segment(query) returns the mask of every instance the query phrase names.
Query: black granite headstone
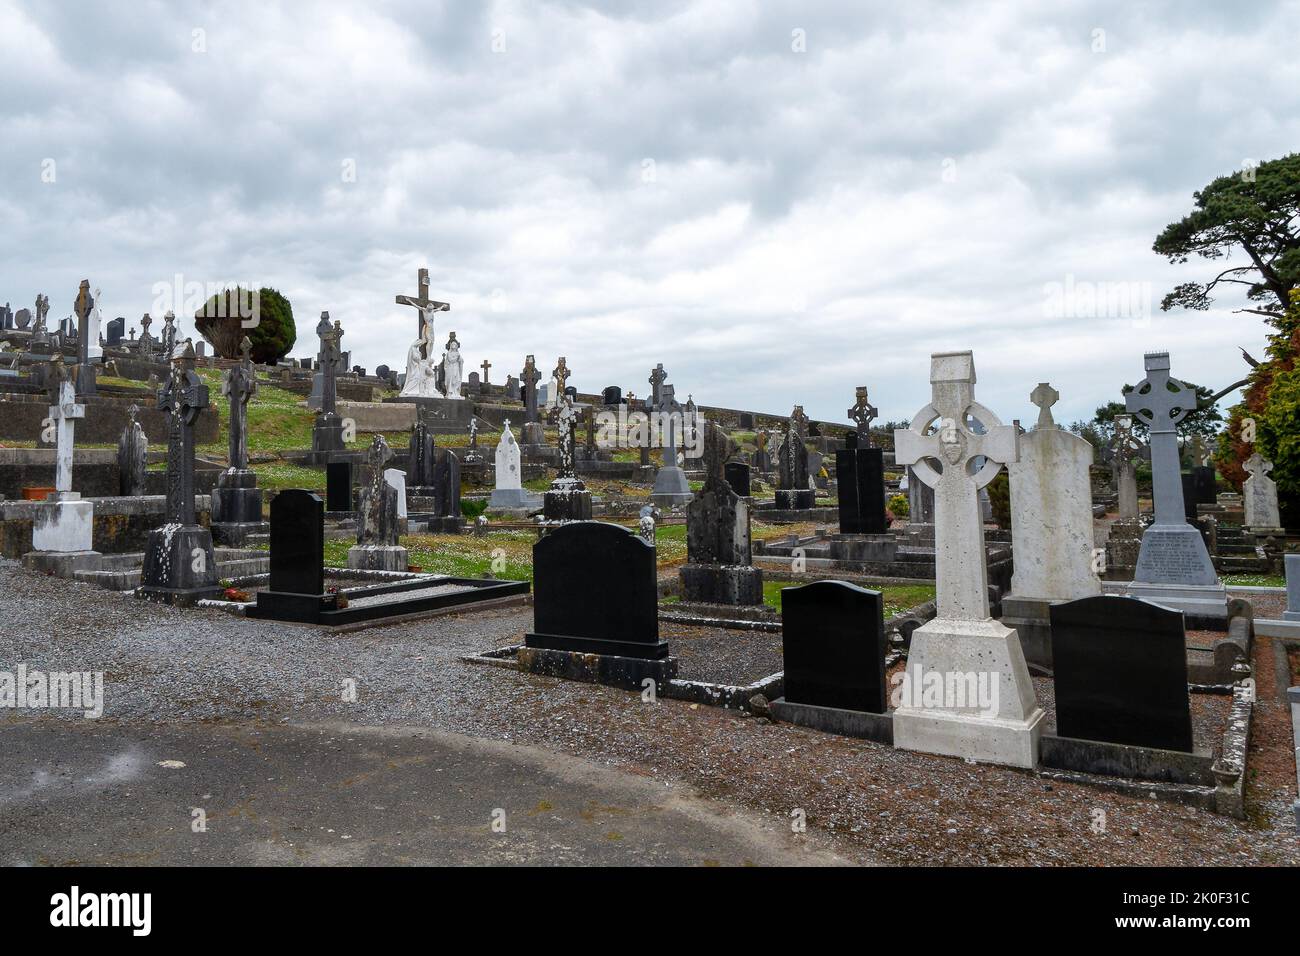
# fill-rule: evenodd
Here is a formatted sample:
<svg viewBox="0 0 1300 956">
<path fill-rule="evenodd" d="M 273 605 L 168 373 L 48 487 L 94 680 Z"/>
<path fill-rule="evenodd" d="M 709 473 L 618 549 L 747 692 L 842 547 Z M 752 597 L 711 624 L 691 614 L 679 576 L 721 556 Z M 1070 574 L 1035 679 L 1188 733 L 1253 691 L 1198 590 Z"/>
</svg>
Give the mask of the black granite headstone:
<svg viewBox="0 0 1300 956">
<path fill-rule="evenodd" d="M 749 497 L 751 493 L 750 478 L 751 474 L 750 465 L 744 462 L 730 461 L 723 464 L 724 478 L 736 494 L 742 497 Z"/>
<path fill-rule="evenodd" d="M 534 589 L 534 632 L 525 635 L 528 647 L 659 660 L 668 657 L 668 643 L 659 639 L 655 548 L 625 528 L 608 523 L 584 521 L 564 525 L 548 533 L 533 547 Z"/>
<path fill-rule="evenodd" d="M 742 412 L 738 414 L 738 427 L 743 430 L 750 430 L 754 428 L 754 417 L 752 413 L 746 412 Z"/>
<path fill-rule="evenodd" d="M 867 590 L 842 581 L 821 581 L 798 587 L 781 589 L 785 700 L 789 702 L 881 714 L 887 712 L 885 665 L 886 641 L 883 625 L 883 604 L 881 592 Z"/>
<path fill-rule="evenodd" d="M 126 325 L 126 321 L 124 317 L 119 317 L 108 321 L 106 328 L 106 344 L 111 347 L 115 347 L 119 346 L 125 335 Z"/>
<path fill-rule="evenodd" d="M 275 592 L 310 595 L 321 595 L 324 591 L 324 503 L 318 495 L 301 489 L 290 489 L 279 492 L 271 502 L 270 559 L 270 590 Z"/>
<path fill-rule="evenodd" d="M 887 532 L 883 452 L 880 448 L 846 448 L 836 452 L 840 531 L 844 534 L 882 534 Z"/>
<path fill-rule="evenodd" d="M 327 492 L 327 510 L 331 512 L 349 512 L 354 511 L 352 490 L 353 478 L 353 466 L 351 461 L 327 462 L 326 468 Z"/>
<path fill-rule="evenodd" d="M 578 398 L 578 391 L 575 386 L 567 386 L 564 390 L 563 394 L 571 398 L 576 402 Z"/>
<path fill-rule="evenodd" d="M 612 406 L 620 404 L 622 400 L 622 395 L 621 388 L 617 386 L 609 386 L 603 389 L 602 396 L 602 401 L 605 406 Z"/>
<path fill-rule="evenodd" d="M 1113 596 L 1096 596 L 1050 606 L 1057 736 L 1186 752 L 1193 751 L 1183 613 L 1136 598 Z"/>
</svg>

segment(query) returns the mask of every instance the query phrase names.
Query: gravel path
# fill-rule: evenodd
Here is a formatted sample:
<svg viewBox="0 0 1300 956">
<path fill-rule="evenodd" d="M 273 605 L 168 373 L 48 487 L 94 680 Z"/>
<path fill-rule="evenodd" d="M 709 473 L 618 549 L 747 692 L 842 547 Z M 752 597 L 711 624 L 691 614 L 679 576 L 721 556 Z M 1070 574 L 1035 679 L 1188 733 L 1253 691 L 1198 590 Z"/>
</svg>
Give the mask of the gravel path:
<svg viewBox="0 0 1300 956">
<path fill-rule="evenodd" d="M 338 635 L 290 625 L 238 619 L 217 611 L 179 611 L 77 583 L 37 576 L 4 561 L 0 574 L 0 668 L 106 671 L 105 721 L 169 724 L 193 721 L 256 725 L 343 721 L 367 726 L 418 725 L 489 739 L 526 743 L 616 767 L 644 777 L 677 781 L 698 793 L 785 821 L 798 808 L 845 858 L 902 864 L 1061 863 L 1300 865 L 1300 850 L 1286 786 L 1285 709 L 1271 697 L 1260 700 L 1256 718 L 1276 771 L 1249 785 L 1250 821 L 1233 821 L 1196 809 L 1112 794 L 1081 786 L 1047 783 L 1028 773 L 900 751 L 677 701 L 646 704 L 628 692 L 461 663 L 459 656 L 517 641 L 531 624 L 531 609 L 467 613 Z M 1094 833 L 1095 810 L 1105 810 L 1106 828 Z M 346 681 L 356 682 L 356 702 L 344 701 Z M 27 720 L 5 714 L 0 723 Z"/>
</svg>

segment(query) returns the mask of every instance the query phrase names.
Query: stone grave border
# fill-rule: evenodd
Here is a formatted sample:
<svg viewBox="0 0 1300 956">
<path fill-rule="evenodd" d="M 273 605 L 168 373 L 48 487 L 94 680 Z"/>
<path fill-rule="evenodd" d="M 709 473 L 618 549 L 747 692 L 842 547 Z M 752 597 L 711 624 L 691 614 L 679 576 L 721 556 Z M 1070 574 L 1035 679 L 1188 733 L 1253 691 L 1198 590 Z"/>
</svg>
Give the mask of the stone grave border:
<svg viewBox="0 0 1300 956">
<path fill-rule="evenodd" d="M 437 584 L 462 585 L 488 592 L 487 596 L 471 592 L 433 596 L 405 603 L 372 605 L 368 607 L 321 612 L 321 619 L 314 623 L 278 618 L 256 617 L 247 612 L 256 606 L 256 601 L 238 602 L 211 599 L 198 602 L 195 607 L 219 610 L 249 619 L 324 628 L 333 633 L 343 633 L 370 627 L 390 625 L 449 613 L 498 608 L 531 602 L 530 583 L 497 579 L 464 578 L 424 573 L 327 567 L 323 568 L 325 579 L 345 579 L 371 581 L 376 583 L 342 589 L 339 593 L 346 597 L 363 597 L 387 594 L 399 595 L 405 590 L 412 590 Z M 230 579 L 231 585 L 237 588 L 269 584 L 269 572 Z"/>
</svg>

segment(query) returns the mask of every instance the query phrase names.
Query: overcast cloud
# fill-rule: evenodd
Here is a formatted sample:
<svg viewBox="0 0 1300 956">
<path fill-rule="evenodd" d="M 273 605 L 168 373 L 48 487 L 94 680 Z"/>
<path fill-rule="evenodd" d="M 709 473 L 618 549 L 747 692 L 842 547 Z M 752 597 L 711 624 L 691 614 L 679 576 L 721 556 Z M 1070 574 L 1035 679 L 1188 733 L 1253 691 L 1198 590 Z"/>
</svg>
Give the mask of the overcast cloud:
<svg viewBox="0 0 1300 956">
<path fill-rule="evenodd" d="M 927 400 L 929 352 L 974 348 L 981 400 L 1005 419 L 1034 420 L 1027 394 L 1039 380 L 1058 386 L 1058 419 L 1080 418 L 1142 376 L 1142 351 L 1168 347 L 1176 376 L 1222 388 L 1246 371 L 1235 347 L 1261 353 L 1265 327 L 1230 298 L 1208 313 L 1159 313 L 1159 298 L 1175 283 L 1208 275 L 1203 264 L 1174 268 L 1149 250 L 1156 233 L 1190 209 L 1192 192 L 1216 176 L 1300 149 L 1300 11 L 1295 4 L 1008 4 L 584 3 L 29 3 L 0 1 L 0 302 L 29 307 L 39 291 L 50 295 L 52 320 L 68 315 L 81 278 L 101 287 L 104 312 L 137 323 L 160 281 L 254 282 L 279 288 L 295 306 L 299 355 L 313 354 L 320 310 L 342 321 L 355 364 L 399 366 L 415 330 L 415 313 L 392 302 L 427 264 L 434 296 L 452 302 L 437 335 L 456 330 L 471 370 L 486 358 L 498 383 L 534 352 L 546 372 L 563 353 L 584 392 L 615 384 L 645 395 L 649 368 L 662 361 L 680 398 L 781 413 L 802 402 L 811 416 L 843 420 L 855 385 L 867 383 L 884 419 L 907 419 Z M 1139 308 L 1117 315 L 1052 314 L 1049 283 L 1133 283 Z"/>
</svg>

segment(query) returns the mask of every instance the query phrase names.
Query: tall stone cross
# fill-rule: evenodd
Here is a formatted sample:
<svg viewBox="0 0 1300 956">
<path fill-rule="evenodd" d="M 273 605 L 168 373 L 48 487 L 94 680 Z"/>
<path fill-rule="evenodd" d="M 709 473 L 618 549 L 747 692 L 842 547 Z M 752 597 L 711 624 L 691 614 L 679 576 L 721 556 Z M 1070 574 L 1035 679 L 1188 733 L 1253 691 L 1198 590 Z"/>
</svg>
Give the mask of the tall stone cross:
<svg viewBox="0 0 1300 956">
<path fill-rule="evenodd" d="M 557 367 L 553 370 L 552 377 L 557 383 L 558 389 L 557 402 L 559 397 L 563 395 L 567 381 L 571 374 L 570 370 L 567 365 L 565 356 L 560 356 L 558 360 Z"/>
<path fill-rule="evenodd" d="M 1170 376 L 1170 358 L 1167 352 L 1146 353 L 1145 360 L 1146 378 L 1125 397 L 1126 409 L 1148 426 L 1153 479 L 1155 525 L 1182 525 L 1186 523 L 1176 425 L 1197 407 L 1197 398 L 1194 390 Z"/>
<path fill-rule="evenodd" d="M 203 409 L 209 405 L 208 387 L 195 372 L 195 355 L 191 340 L 186 340 L 183 348 L 171 357 L 171 374 L 167 384 L 157 394 L 157 409 L 169 413 L 169 427 L 167 473 L 167 523 L 187 526 L 196 524 L 194 501 L 194 448 L 193 427 Z"/>
<path fill-rule="evenodd" d="M 480 366 L 483 372 L 482 385 L 485 385 L 489 384 L 489 371 L 491 367 L 491 364 L 489 360 L 485 359 Z"/>
<path fill-rule="evenodd" d="M 430 282 L 427 268 L 419 268 L 418 273 L 418 296 L 395 295 L 395 303 L 416 308 L 419 316 L 417 334 L 417 338 L 423 339 L 426 322 L 432 322 L 434 314 L 439 311 L 447 311 L 451 308 L 449 303 L 430 299 L 428 293 Z"/>
<path fill-rule="evenodd" d="M 911 465 L 915 476 L 935 491 L 936 571 L 939 618 L 981 621 L 990 617 L 983 524 L 978 491 L 995 478 L 1002 465 L 1018 461 L 1018 429 L 1013 425 L 1003 425 L 997 416 L 974 400 L 976 378 L 971 351 L 932 354 L 931 376 L 932 400 L 915 415 L 909 429 L 895 430 L 895 460 L 898 465 Z M 982 435 L 971 428 L 975 419 L 985 427 Z M 971 470 L 981 456 L 984 463 L 972 474 Z"/>
<path fill-rule="evenodd" d="M 796 431 L 801 439 L 807 438 L 808 419 L 802 405 L 795 405 L 789 418 L 790 424 Z"/>
<path fill-rule="evenodd" d="M 162 336 L 162 343 L 164 355 L 170 357 L 176 345 L 176 334 L 177 332 L 175 324 L 176 318 L 175 313 L 169 310 L 164 314 L 164 326 Z"/>
<path fill-rule="evenodd" d="M 61 353 L 56 353 L 51 361 L 47 382 L 50 397 L 49 416 L 44 422 L 43 441 L 56 444 L 56 465 L 55 488 L 57 492 L 71 492 L 71 475 L 74 452 L 74 436 L 75 420 L 85 416 L 85 406 L 76 402 L 75 390 Z"/>
<path fill-rule="evenodd" d="M 152 338 L 149 332 L 149 328 L 152 323 L 152 319 L 150 314 L 146 312 L 143 315 L 140 322 L 141 328 L 141 333 L 139 341 L 139 350 L 147 359 L 152 353 Z"/>
<path fill-rule="evenodd" d="M 847 410 L 847 414 L 855 426 L 855 430 L 860 439 L 858 447 L 871 447 L 870 430 L 871 422 L 878 417 L 878 409 L 868 401 L 868 386 L 857 386 L 855 390 L 856 403 Z"/>
<path fill-rule="evenodd" d="M 337 397 L 336 380 L 337 365 L 341 356 L 341 339 L 344 333 L 338 320 L 329 325 L 329 312 L 325 311 L 321 315 L 321 324 L 330 327 L 322 336 L 323 356 L 323 378 L 321 408 L 321 414 L 334 414 L 336 410 L 336 401 Z"/>
<path fill-rule="evenodd" d="M 654 369 L 652 369 L 648 381 L 652 388 L 650 404 L 651 408 L 658 409 L 660 401 L 661 388 L 667 376 L 662 363 L 658 363 Z"/>
<path fill-rule="evenodd" d="M 257 391 L 256 379 L 251 359 L 251 341 L 245 335 L 240 344 L 241 360 L 224 373 L 220 394 L 229 399 L 229 442 L 228 449 L 229 467 L 238 470 L 246 470 L 248 465 L 247 432 L 247 405 Z"/>
<path fill-rule="evenodd" d="M 563 395 L 554 413 L 559 429 L 559 463 L 557 479 L 576 477 L 575 466 L 575 432 L 580 413 L 570 397 Z"/>
<path fill-rule="evenodd" d="M 681 442 L 681 437 L 678 433 L 677 426 L 682 408 L 681 404 L 675 399 L 675 385 L 663 384 L 660 389 L 659 402 L 656 409 L 660 417 L 660 428 L 664 437 L 662 443 L 664 467 L 677 465 L 676 449 Z"/>
<path fill-rule="evenodd" d="M 1043 382 L 1038 384 L 1030 395 L 1031 402 L 1040 409 L 1035 428 L 1057 428 L 1050 408 L 1059 400 L 1059 393 L 1048 383 Z"/>
<path fill-rule="evenodd" d="M 536 387 L 541 375 L 537 368 L 534 355 L 529 354 L 526 359 L 520 378 L 522 387 L 525 407 L 525 423 L 533 423 L 537 421 L 538 404 Z"/>
<path fill-rule="evenodd" d="M 94 369 L 90 364 L 90 354 L 93 334 L 95 340 L 93 344 L 97 347 L 98 330 L 91 331 L 91 318 L 95 305 L 95 298 L 90 295 L 90 285 L 88 280 L 82 280 L 74 306 L 74 310 L 78 318 L 78 349 L 77 394 L 84 396 L 97 394 Z"/>
</svg>

